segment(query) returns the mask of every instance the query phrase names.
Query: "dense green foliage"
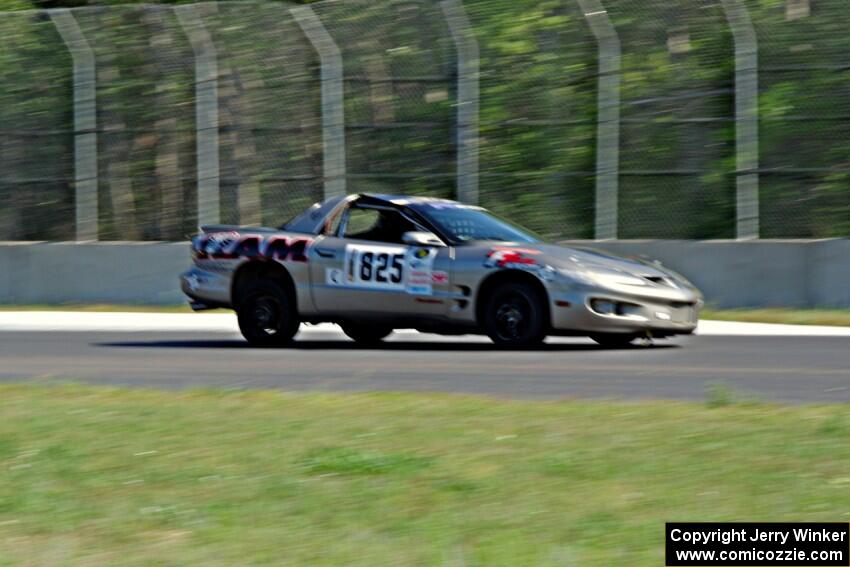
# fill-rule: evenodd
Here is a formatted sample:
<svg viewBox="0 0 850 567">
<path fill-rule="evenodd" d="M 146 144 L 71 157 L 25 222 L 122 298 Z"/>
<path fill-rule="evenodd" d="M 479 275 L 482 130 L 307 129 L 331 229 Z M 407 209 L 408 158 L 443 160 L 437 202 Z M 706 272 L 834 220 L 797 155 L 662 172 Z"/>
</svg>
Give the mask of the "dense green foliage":
<svg viewBox="0 0 850 567">
<path fill-rule="evenodd" d="M 619 232 L 622 238 L 726 238 L 735 236 L 736 197 L 734 41 L 720 0 L 603 0 L 622 47 Z M 549 237 L 593 238 L 596 163 L 597 43 L 576 0 L 465 0 L 465 5 L 481 50 L 481 203 Z M 179 239 L 195 226 L 194 75 L 191 47 L 171 11 L 119 1 L 52 0 L 47 2 L 1 1 L 0 10 L 110 5 L 109 10 L 76 10 L 75 14 L 98 59 L 100 238 Z M 315 2 L 313 6 L 344 54 L 348 190 L 454 195 L 456 70 L 455 48 L 439 3 L 428 0 Z M 760 163 L 761 237 L 822 237 L 850 235 L 850 137 L 843 132 L 848 116 L 848 15 L 842 1 L 746 0 L 759 43 Z M 318 58 L 281 2 L 253 2 L 205 6 L 204 21 L 218 50 L 221 141 L 222 221 L 275 224 L 322 194 L 322 152 Z M 74 230 L 72 93 L 69 55 L 48 17 L 9 13 L 0 23 L 5 40 L 0 47 L 0 239 L 71 239 Z"/>
</svg>

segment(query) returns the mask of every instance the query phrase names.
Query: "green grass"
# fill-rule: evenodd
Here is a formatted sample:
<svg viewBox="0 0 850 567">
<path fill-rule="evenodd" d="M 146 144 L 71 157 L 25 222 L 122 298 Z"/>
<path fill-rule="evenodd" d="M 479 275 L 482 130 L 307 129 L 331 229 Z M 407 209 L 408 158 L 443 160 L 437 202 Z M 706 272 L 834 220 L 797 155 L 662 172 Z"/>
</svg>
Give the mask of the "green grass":
<svg viewBox="0 0 850 567">
<path fill-rule="evenodd" d="M 850 326 L 850 309 L 795 309 L 777 308 L 720 310 L 708 308 L 701 311 L 700 319 L 788 324 Z M 158 306 L 154 305 L 140 305 L 66 304 L 64 305 L 0 305 L 0 311 L 70 311 L 93 312 L 148 312 L 171 313 L 188 313 L 192 312 L 188 304 Z M 223 313 L 223 310 L 213 310 L 200 313 Z"/>
<path fill-rule="evenodd" d="M 520 402 L 444 395 L 386 394 L 288 394 L 273 392 L 163 392 L 67 386 L 0 386 L 0 565 L 127 566 L 446 566 L 662 565 L 664 521 L 848 521 L 850 510 L 850 407 L 793 407 L 737 402 L 727 391 L 709 393 L 705 403 Z"/>
<path fill-rule="evenodd" d="M 102 304 L 52 304 L 22 305 L 0 304 L 0 312 L 23 311 L 66 311 L 89 312 L 137 312 L 144 313 L 148 312 L 155 313 L 191 313 L 193 312 L 187 303 L 183 304 L 167 305 L 124 305 Z M 203 311 L 199 313 L 216 312 L 225 312 L 213 310 L 211 311 Z"/>
<path fill-rule="evenodd" d="M 809 325 L 850 326 L 850 309 L 798 309 L 776 308 L 766 308 L 762 309 L 742 309 L 724 310 L 704 309 L 700 315 L 701 319 L 751 322 Z"/>
</svg>

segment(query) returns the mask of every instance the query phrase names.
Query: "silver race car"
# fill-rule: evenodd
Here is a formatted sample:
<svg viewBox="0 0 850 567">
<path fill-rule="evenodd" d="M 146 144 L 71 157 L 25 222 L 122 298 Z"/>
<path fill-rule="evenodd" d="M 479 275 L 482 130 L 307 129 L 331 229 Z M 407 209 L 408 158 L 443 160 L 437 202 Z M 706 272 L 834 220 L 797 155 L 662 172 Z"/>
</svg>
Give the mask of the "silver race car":
<svg viewBox="0 0 850 567">
<path fill-rule="evenodd" d="M 181 286 L 196 310 L 224 307 L 236 310 L 242 335 L 256 346 L 274 346 L 290 342 L 302 323 L 337 322 L 348 336 L 361 343 L 378 343 L 398 327 L 449 335 L 483 333 L 502 346 L 529 346 L 540 342 L 548 335 L 589 336 L 602 345 L 626 345 L 640 337 L 663 337 L 694 332 L 702 299 L 698 290 L 683 277 L 657 264 L 547 243 L 479 208 L 444 199 L 365 194 L 333 198 L 314 205 L 278 229 L 223 226 L 208 226 L 192 239 L 193 267 L 181 276 Z"/>
</svg>

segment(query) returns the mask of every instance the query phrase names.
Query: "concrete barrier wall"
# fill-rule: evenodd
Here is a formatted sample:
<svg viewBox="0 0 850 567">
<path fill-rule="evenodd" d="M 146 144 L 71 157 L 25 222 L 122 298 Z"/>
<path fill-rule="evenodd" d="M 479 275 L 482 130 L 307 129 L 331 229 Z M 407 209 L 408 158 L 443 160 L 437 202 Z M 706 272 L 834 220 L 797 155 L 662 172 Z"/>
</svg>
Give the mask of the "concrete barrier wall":
<svg viewBox="0 0 850 567">
<path fill-rule="evenodd" d="M 626 256 L 643 256 L 654 259 L 684 275 L 702 290 L 709 304 L 722 308 L 783 306 L 792 307 L 850 307 L 850 239 L 832 239 L 828 240 L 750 241 L 688 241 L 666 240 L 591 242 L 575 241 L 567 244 L 603 249 Z"/>
<path fill-rule="evenodd" d="M 850 239 L 809 241 L 678 241 L 658 240 L 636 241 L 574 241 L 566 244 L 602 249 L 628 256 L 642 256 L 659 261 L 683 274 L 703 290 L 708 303 L 720 307 L 792 306 L 797 307 L 832 306 L 850 307 Z M 0 304 L 110 303 L 117 304 L 163 304 L 178 303 L 184 300 L 177 283 L 177 275 L 188 267 L 190 261 L 188 245 L 182 243 L 0 243 Z"/>
<path fill-rule="evenodd" d="M 184 301 L 178 283 L 178 275 L 190 265 L 189 245 L 185 243 L 64 243 L 0 243 L 0 303 L 12 304 L 99 303 L 128 304 L 175 304 Z"/>
</svg>

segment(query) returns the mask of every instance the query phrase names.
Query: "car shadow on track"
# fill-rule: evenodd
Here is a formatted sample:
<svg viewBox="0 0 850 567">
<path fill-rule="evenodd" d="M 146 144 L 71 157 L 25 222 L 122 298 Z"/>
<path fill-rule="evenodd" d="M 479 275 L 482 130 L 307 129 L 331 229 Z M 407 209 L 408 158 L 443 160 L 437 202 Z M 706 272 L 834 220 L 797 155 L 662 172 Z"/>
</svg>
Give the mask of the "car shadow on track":
<svg viewBox="0 0 850 567">
<path fill-rule="evenodd" d="M 612 350 L 637 352 L 681 347 L 672 343 L 654 343 L 650 345 L 636 345 L 624 347 L 608 347 L 586 343 L 547 343 L 533 347 L 509 349 L 490 343 L 481 343 L 409 341 L 390 341 L 374 345 L 362 345 L 352 341 L 330 340 L 309 340 L 295 341 L 287 345 L 273 348 L 263 348 L 253 347 L 243 340 L 156 340 L 152 341 L 134 341 L 97 343 L 93 346 L 119 348 L 161 348 L 184 349 L 229 349 L 252 350 L 337 350 L 360 351 L 447 351 L 492 352 L 504 351 L 519 352 L 608 351 Z"/>
</svg>

